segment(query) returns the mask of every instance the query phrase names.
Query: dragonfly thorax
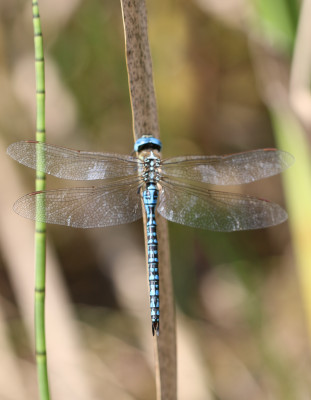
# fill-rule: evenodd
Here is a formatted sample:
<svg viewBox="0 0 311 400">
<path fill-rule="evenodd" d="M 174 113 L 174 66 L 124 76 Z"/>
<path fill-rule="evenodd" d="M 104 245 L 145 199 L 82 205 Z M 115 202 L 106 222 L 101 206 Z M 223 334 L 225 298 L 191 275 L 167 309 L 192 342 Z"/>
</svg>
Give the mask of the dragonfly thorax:
<svg viewBox="0 0 311 400">
<path fill-rule="evenodd" d="M 151 151 L 150 155 L 144 158 L 143 163 L 143 170 L 142 177 L 145 183 L 157 183 L 160 179 L 161 175 L 160 174 L 160 158 L 156 157 L 152 151 Z"/>
</svg>

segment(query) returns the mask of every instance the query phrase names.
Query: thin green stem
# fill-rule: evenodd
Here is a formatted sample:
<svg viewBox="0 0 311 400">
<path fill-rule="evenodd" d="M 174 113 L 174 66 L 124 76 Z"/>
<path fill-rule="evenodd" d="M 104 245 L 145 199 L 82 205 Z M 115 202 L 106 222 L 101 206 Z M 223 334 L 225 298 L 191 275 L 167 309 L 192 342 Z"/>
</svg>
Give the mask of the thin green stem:
<svg viewBox="0 0 311 400">
<path fill-rule="evenodd" d="M 45 283 L 46 269 L 45 265 L 46 259 L 46 223 L 36 222 L 35 241 L 35 254 L 36 264 L 35 287 L 35 325 L 36 357 L 38 377 L 40 400 L 49 400 L 50 398 L 48 378 L 46 349 L 45 328 Z M 36 130 L 36 140 L 41 142 L 45 141 L 45 77 L 44 62 L 43 43 L 38 1 L 34 0 L 32 2 L 34 37 L 36 88 L 36 105 L 37 109 Z M 44 153 L 41 153 L 38 146 L 37 153 L 36 190 L 38 191 L 45 190 L 45 174 L 43 173 L 45 160 Z M 42 209 L 44 198 L 37 196 L 37 207 Z"/>
</svg>

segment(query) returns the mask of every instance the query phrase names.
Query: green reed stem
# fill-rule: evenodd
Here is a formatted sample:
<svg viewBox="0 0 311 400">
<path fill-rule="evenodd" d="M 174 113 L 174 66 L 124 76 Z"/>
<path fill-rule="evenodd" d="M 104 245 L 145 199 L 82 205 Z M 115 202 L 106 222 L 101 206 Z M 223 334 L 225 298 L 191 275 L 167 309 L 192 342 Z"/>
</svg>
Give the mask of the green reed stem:
<svg viewBox="0 0 311 400">
<path fill-rule="evenodd" d="M 41 222 L 36 222 L 35 239 L 35 261 L 36 265 L 35 284 L 35 340 L 37 369 L 39 389 L 40 400 L 50 400 L 47 366 L 46 344 L 45 331 L 45 284 L 46 268 L 45 264 L 46 260 L 46 224 Z M 36 125 L 36 140 L 41 142 L 45 141 L 45 77 L 44 60 L 43 43 L 38 1 L 34 0 L 32 2 L 34 37 L 35 66 L 36 86 L 36 108 L 37 112 Z M 37 153 L 36 191 L 45 190 L 45 173 L 43 173 L 45 161 L 44 153 L 41 153 L 38 146 Z M 42 209 L 44 206 L 44 199 L 37 195 L 37 208 Z"/>
</svg>

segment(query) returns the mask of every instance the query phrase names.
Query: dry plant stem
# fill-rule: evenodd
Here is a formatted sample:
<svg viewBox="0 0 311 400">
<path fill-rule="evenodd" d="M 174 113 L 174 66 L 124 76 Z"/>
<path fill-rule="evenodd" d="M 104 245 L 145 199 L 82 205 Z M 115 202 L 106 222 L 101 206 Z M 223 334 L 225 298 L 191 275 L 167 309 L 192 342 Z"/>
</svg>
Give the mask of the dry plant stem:
<svg viewBox="0 0 311 400">
<path fill-rule="evenodd" d="M 145 0 L 121 0 L 125 37 L 127 67 L 128 71 L 129 86 L 131 99 L 134 134 L 136 140 L 143 135 L 148 134 L 158 138 L 159 136 L 159 131 L 156 101 L 153 82 L 152 65 L 149 44 L 147 26 L 147 17 Z"/>
<path fill-rule="evenodd" d="M 302 123 L 308 130 L 310 134 L 311 128 L 311 115 L 310 111 L 311 107 L 310 83 L 311 75 L 311 48 L 309 44 L 311 33 L 311 26 L 310 22 L 311 16 L 311 0 L 304 0 L 301 9 L 298 30 L 295 45 L 291 70 L 290 82 L 289 89 L 290 87 L 289 95 L 292 106 L 298 117 Z"/>
<path fill-rule="evenodd" d="M 127 66 L 132 110 L 134 134 L 135 141 L 145 134 L 150 134 L 155 137 L 159 138 L 159 130 L 155 95 L 153 81 L 152 64 L 149 46 L 147 23 L 147 16 L 145 0 L 121 0 L 122 11 L 125 35 Z M 157 399 L 173 400 L 177 398 L 176 373 L 176 346 L 175 319 L 171 273 L 169 249 L 168 244 L 168 233 L 167 222 L 157 215 L 157 225 L 159 248 L 160 299 L 160 335 L 155 337 Z M 146 229 L 146 219 L 144 215 L 144 226 Z M 147 244 L 146 247 L 146 260 L 147 258 Z M 145 233 L 145 244 L 147 240 Z"/>
<path fill-rule="evenodd" d="M 177 398 L 177 380 L 176 357 L 176 339 L 175 316 L 175 312 L 170 260 L 170 254 L 168 245 L 169 241 L 168 234 L 167 221 L 159 215 L 157 215 L 158 244 L 159 248 L 160 293 L 160 335 L 154 337 L 157 339 L 155 348 L 156 360 L 156 375 L 157 399 L 173 400 Z M 144 215 L 144 224 L 146 224 L 145 217 Z M 146 255 L 146 263 L 147 261 L 147 253 Z M 146 236 L 145 241 L 146 244 Z"/>
</svg>

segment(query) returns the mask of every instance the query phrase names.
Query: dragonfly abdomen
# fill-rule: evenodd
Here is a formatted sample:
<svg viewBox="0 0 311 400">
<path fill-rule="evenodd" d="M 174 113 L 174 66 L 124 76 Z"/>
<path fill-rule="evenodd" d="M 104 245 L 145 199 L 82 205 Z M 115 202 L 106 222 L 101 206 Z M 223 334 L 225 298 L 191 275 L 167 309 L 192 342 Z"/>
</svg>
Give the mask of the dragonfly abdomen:
<svg viewBox="0 0 311 400">
<path fill-rule="evenodd" d="M 147 242 L 148 264 L 149 278 L 150 300 L 150 306 L 152 326 L 152 333 L 159 335 L 159 318 L 160 314 L 159 309 L 159 281 L 158 258 L 158 246 L 155 215 L 155 211 L 159 192 L 155 183 L 150 183 L 146 183 L 146 188 L 143 192 L 143 198 L 147 220 L 146 226 Z"/>
</svg>

